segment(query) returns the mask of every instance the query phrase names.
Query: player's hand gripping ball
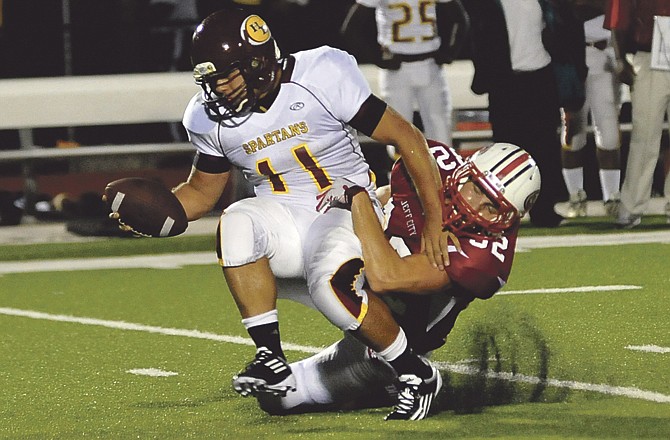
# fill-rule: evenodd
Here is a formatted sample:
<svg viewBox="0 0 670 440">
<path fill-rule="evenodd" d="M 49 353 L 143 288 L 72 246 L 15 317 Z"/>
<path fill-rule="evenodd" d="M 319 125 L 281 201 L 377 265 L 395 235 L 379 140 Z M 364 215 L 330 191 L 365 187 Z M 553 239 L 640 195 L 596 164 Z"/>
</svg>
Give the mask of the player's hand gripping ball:
<svg viewBox="0 0 670 440">
<path fill-rule="evenodd" d="M 179 235 L 185 231 L 188 225 L 187 217 L 183 207 L 175 195 L 160 182 L 154 180 L 142 178 L 125 178 L 111 182 L 106 186 L 103 198 L 111 212 L 110 217 L 117 220 L 123 230 L 129 231 L 136 235 L 147 237 L 167 237 Z"/>
</svg>

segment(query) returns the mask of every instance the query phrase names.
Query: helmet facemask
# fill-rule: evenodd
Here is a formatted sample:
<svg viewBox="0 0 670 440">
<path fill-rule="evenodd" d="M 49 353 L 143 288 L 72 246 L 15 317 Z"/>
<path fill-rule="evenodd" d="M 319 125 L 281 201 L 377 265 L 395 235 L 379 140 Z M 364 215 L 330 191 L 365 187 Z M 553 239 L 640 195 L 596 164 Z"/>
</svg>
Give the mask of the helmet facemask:
<svg viewBox="0 0 670 440">
<path fill-rule="evenodd" d="M 197 73 L 198 68 L 207 63 L 203 63 L 195 67 L 194 73 L 195 81 L 202 89 L 205 110 L 209 118 L 218 122 L 231 119 L 235 117 L 242 117 L 250 113 L 257 102 L 256 95 L 250 88 L 239 68 L 239 62 L 232 65 L 226 72 L 220 73 L 215 73 L 199 76 Z M 234 81 L 239 75 L 242 75 L 242 83 L 227 95 L 216 92 L 217 84 L 218 80 L 228 78 L 229 81 Z"/>
<path fill-rule="evenodd" d="M 445 206 L 443 210 L 443 228 L 450 231 L 458 236 L 478 237 L 485 236 L 499 236 L 519 219 L 519 214 L 514 206 L 510 203 L 488 183 L 483 173 L 476 168 L 471 162 L 466 162 L 445 179 Z M 462 186 L 471 180 L 494 204 L 497 209 L 497 215 L 493 218 L 486 218 L 466 200 L 461 192 Z"/>
<path fill-rule="evenodd" d="M 507 143 L 494 143 L 477 151 L 445 179 L 445 198 L 447 202 L 444 209 L 444 228 L 453 231 L 456 235 L 483 236 L 499 236 L 506 230 L 514 226 L 532 207 L 539 194 L 541 183 L 540 172 L 534 160 L 526 151 L 515 145 Z M 462 188 L 469 181 L 476 185 L 479 189 L 493 204 L 496 210 L 495 215 L 482 215 L 478 207 L 473 207 L 463 194 Z"/>
</svg>

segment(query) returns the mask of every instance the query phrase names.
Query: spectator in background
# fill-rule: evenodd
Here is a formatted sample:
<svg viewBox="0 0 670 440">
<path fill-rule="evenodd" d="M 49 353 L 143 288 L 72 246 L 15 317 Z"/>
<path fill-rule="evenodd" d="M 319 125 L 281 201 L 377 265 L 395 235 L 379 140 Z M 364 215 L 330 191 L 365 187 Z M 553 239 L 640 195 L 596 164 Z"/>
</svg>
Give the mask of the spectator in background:
<svg viewBox="0 0 670 440">
<path fill-rule="evenodd" d="M 658 51 L 655 55 L 660 55 L 658 64 L 652 65 L 654 43 L 667 49 L 667 38 L 658 37 L 659 41 L 653 41 L 655 16 L 659 16 L 657 35 L 670 35 L 670 0 L 608 0 L 605 22 L 605 27 L 612 30 L 614 36 L 613 43 L 617 60 L 617 73 L 621 81 L 631 86 L 632 128 L 630 147 L 625 176 L 621 191 L 621 203 L 617 223 L 622 228 L 632 228 L 640 224 L 650 198 L 654 172 L 658 159 L 664 118 L 670 111 L 670 60 L 665 52 Z M 667 218 L 670 222 L 670 179 L 665 178 L 664 192 L 667 201 L 665 206 Z M 632 66 L 625 56 L 629 52 L 634 53 Z"/>
<path fill-rule="evenodd" d="M 495 142 L 509 142 L 525 148 L 536 160 L 543 178 L 541 194 L 530 213 L 530 221 L 535 226 L 558 227 L 564 219 L 553 210 L 564 191 L 564 182 L 561 174 L 560 147 L 558 132 L 561 106 L 577 111 L 583 104 L 583 82 L 580 94 L 580 83 L 586 76 L 583 27 L 572 15 L 566 2 L 562 0 L 549 1 L 505 0 L 464 0 L 464 5 L 470 17 L 471 27 L 472 57 L 475 69 L 472 90 L 478 94 L 488 93 L 489 115 Z"/>
<path fill-rule="evenodd" d="M 427 6 L 416 0 L 399 4 L 384 0 L 356 0 L 342 28 L 345 43 L 360 62 L 372 62 L 380 67 L 379 78 L 382 97 L 406 119 L 413 120 L 414 108 L 418 107 L 424 132 L 428 138 L 438 140 L 451 145 L 452 137 L 452 110 L 449 88 L 441 68 L 442 64 L 453 62 L 465 40 L 469 26 L 469 21 L 460 0 L 438 0 L 434 6 L 430 1 Z M 365 31 L 373 28 L 376 19 L 376 43 Z M 390 146 L 390 153 L 395 156 L 395 151 Z"/>
<path fill-rule="evenodd" d="M 587 130 L 589 113 L 592 119 L 601 188 L 606 213 L 615 219 L 618 213 L 620 178 L 619 83 L 614 72 L 615 55 L 610 43 L 610 31 L 603 28 L 605 0 L 571 0 L 574 12 L 579 19 L 584 21 L 586 60 L 588 71 L 585 86 L 585 105 L 577 112 L 563 111 L 561 136 L 563 175 L 569 195 L 569 205 L 566 217 L 572 218 L 587 216 L 586 207 L 587 195 L 584 189 L 583 149 L 587 143 Z"/>
</svg>

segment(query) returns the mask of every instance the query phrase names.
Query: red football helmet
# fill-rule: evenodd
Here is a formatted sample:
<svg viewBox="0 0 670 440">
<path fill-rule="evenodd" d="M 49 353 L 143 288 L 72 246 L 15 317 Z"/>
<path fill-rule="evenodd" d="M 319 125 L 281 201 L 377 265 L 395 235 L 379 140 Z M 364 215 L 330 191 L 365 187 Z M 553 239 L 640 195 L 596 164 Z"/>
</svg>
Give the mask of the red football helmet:
<svg viewBox="0 0 670 440">
<path fill-rule="evenodd" d="M 450 175 L 445 179 L 445 197 L 447 201 L 444 214 L 444 227 L 457 235 L 479 236 L 483 235 L 498 236 L 519 221 L 532 206 L 539 194 L 541 181 L 539 169 L 534 160 L 526 151 L 515 145 L 507 143 L 495 143 L 479 150 L 471 156 Z M 467 181 L 472 181 L 487 195 L 497 208 L 497 215 L 492 219 L 486 218 L 469 204 L 460 191 L 462 187 Z"/>
<path fill-rule="evenodd" d="M 257 15 L 248 13 L 240 9 L 227 9 L 215 12 L 204 19 L 197 27 L 193 35 L 191 51 L 191 58 L 195 82 L 202 87 L 206 110 L 209 117 L 218 122 L 247 115 L 255 106 L 260 96 L 271 91 L 276 85 L 276 80 L 279 70 L 280 52 L 265 21 Z M 245 90 L 231 98 L 215 92 L 217 80 L 228 76 L 236 70 L 243 77 Z"/>
</svg>

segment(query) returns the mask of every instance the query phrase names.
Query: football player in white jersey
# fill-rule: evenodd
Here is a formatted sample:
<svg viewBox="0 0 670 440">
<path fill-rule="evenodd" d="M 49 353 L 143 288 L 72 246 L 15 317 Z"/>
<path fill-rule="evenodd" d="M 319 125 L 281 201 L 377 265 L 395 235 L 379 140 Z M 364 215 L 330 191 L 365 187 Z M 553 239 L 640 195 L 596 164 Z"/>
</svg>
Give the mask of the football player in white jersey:
<svg viewBox="0 0 670 440">
<path fill-rule="evenodd" d="M 354 54 L 368 58 L 380 67 L 379 78 L 382 98 L 408 120 L 412 120 L 415 107 L 419 110 L 426 138 L 442 140 L 451 146 L 452 130 L 452 107 L 449 87 L 441 64 L 453 61 L 464 43 L 469 27 L 468 16 L 459 0 L 409 0 L 401 2 L 390 0 L 356 0 L 343 26 L 342 31 Z M 364 44 L 368 39 L 365 31 L 376 22 L 377 44 Z M 390 147 L 390 153 L 394 156 L 394 149 Z"/>
<path fill-rule="evenodd" d="M 311 301 L 336 327 L 351 332 L 389 361 L 399 374 L 412 374 L 425 385 L 425 394 L 434 390 L 440 374 L 408 348 L 405 335 L 377 297 L 369 297 L 363 288 L 362 251 L 348 212 L 334 209 L 324 214 L 315 211 L 315 197 L 330 188 L 337 177 L 345 177 L 368 192 L 381 218 L 381 206 L 375 195 L 375 181 L 361 151 L 356 129 L 380 142 L 398 147 L 427 214 L 426 227 L 422 236 L 426 255 L 438 270 L 445 267 L 449 236 L 442 231 L 440 175 L 421 132 L 373 94 L 352 55 L 326 46 L 282 57 L 264 19 L 237 9 L 217 11 L 204 20 L 194 31 L 191 54 L 195 79 L 202 89 L 190 102 L 184 114 L 184 125 L 197 153 L 190 177 L 174 190 L 191 221 L 211 211 L 227 184 L 231 166 L 239 168 L 255 189 L 256 197 L 241 200 L 226 208 L 220 219 L 217 251 L 224 275 L 247 329 L 257 348 L 255 359 L 233 378 L 233 386 L 242 396 L 264 393 L 286 394 L 295 388 L 295 380 L 281 346 L 276 305 L 276 278 L 306 278 Z"/>
<path fill-rule="evenodd" d="M 591 115 L 596 149 L 596 156 L 599 168 L 599 177 L 605 210 L 609 216 L 617 219 L 620 201 L 620 145 L 619 112 L 620 107 L 619 92 L 620 84 L 614 71 L 616 56 L 610 42 L 611 31 L 603 28 L 604 18 L 604 0 L 598 4 L 576 4 L 572 6 L 579 18 L 584 19 L 584 27 L 588 73 L 585 82 L 585 90 L 586 100 L 584 106 L 577 112 L 562 111 L 562 121 L 561 134 L 563 175 L 569 195 L 569 204 L 566 218 L 586 217 L 587 195 L 584 189 L 584 148 L 587 143 L 588 116 Z"/>
<path fill-rule="evenodd" d="M 361 188 L 350 187 L 331 199 L 331 205 L 351 209 L 356 234 L 362 243 L 365 262 L 365 276 L 372 290 L 371 295 L 381 294 L 406 332 L 410 347 L 423 356 L 442 346 L 457 317 L 473 300 L 490 298 L 507 282 L 512 266 L 520 220 L 531 207 L 540 190 L 540 176 L 538 167 L 527 152 L 512 144 L 498 143 L 482 149 L 464 161 L 455 151 L 443 144 L 429 141 L 431 148 L 445 183 L 444 227 L 456 235 L 459 245 L 450 247 L 450 263 L 445 271 L 435 270 L 420 249 L 419 236 L 424 225 L 421 207 L 402 162 L 396 163 L 391 174 L 391 197 L 385 206 L 386 230 L 379 225 L 371 200 Z M 290 365 L 297 380 L 296 391 L 283 397 L 264 395 L 257 398 L 262 409 L 273 414 L 281 414 L 386 405 L 390 404 L 389 395 L 393 385 L 408 380 L 400 376 L 382 359 L 364 345 L 348 336 L 316 355 Z M 396 413 L 422 414 L 421 401 L 409 390 L 401 388 Z"/>
</svg>

